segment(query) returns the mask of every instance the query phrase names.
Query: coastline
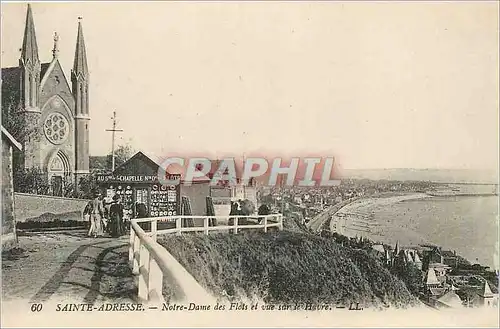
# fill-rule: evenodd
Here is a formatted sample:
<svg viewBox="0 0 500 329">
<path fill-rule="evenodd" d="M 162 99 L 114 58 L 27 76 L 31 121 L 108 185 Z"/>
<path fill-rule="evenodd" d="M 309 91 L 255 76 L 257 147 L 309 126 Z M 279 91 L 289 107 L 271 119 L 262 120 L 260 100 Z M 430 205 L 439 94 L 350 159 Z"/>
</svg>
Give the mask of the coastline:
<svg viewBox="0 0 500 329">
<path fill-rule="evenodd" d="M 390 193 L 390 194 L 361 198 L 350 203 L 338 210 L 332 218 L 330 226 L 332 233 L 336 221 L 343 220 L 346 228 L 344 235 L 352 237 L 361 235 L 377 243 L 393 245 L 397 243 L 401 246 L 417 246 L 423 244 L 440 246 L 446 249 L 455 250 L 472 263 L 478 263 L 496 268 L 497 264 L 481 257 L 481 250 L 471 245 L 464 251 L 454 240 L 449 246 L 446 242 L 445 231 L 449 230 L 464 235 L 465 221 L 469 218 L 464 214 L 447 214 L 444 218 L 434 213 L 432 202 L 426 210 L 432 213 L 416 213 L 412 216 L 414 208 L 410 202 L 407 208 L 396 204 L 401 202 L 426 199 L 438 202 L 442 200 L 456 200 L 457 196 L 434 196 L 423 193 Z M 431 222 L 439 223 L 439 234 L 428 228 Z M 363 227 L 366 231 L 354 230 L 349 228 L 356 227 Z M 393 207 L 399 208 L 399 213 L 394 212 Z M 458 230 L 456 225 L 461 225 Z M 475 208 L 479 206 L 474 204 Z M 479 262 L 476 258 L 480 258 Z"/>
<path fill-rule="evenodd" d="M 426 237 L 413 230 L 400 225 L 394 225 L 393 220 L 382 221 L 374 219 L 374 212 L 400 202 L 414 200 L 434 198 L 426 193 L 398 192 L 389 192 L 380 195 L 367 197 L 358 198 L 337 210 L 333 215 L 330 224 L 330 231 L 336 231 L 343 235 L 350 237 L 361 236 L 369 239 L 375 242 L 394 245 L 397 241 L 403 245 L 435 244 Z"/>
<path fill-rule="evenodd" d="M 397 193 L 392 192 L 388 193 L 385 193 L 378 196 L 374 196 L 357 198 L 353 199 L 352 201 L 338 209 L 333 215 L 345 213 L 351 210 L 358 210 L 366 207 L 377 206 L 384 206 L 404 201 L 411 200 L 423 199 L 428 198 L 434 198 L 430 195 L 425 193 Z"/>
</svg>

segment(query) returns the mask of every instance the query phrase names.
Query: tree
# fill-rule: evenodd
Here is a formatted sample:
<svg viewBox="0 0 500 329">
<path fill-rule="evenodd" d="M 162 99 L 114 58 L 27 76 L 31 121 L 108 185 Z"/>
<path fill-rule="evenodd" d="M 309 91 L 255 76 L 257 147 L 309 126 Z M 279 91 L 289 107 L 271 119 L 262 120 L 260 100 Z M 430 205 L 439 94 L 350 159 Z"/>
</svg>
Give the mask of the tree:
<svg viewBox="0 0 500 329">
<path fill-rule="evenodd" d="M 111 167 L 109 166 L 108 165 L 108 156 L 89 156 L 89 168 L 91 172 L 105 172 L 110 171 Z"/>
<path fill-rule="evenodd" d="M 49 192 L 49 186 L 48 177 L 46 173 L 38 167 L 34 167 L 30 168 L 19 168 L 14 171 L 13 175 L 14 187 L 14 191 L 23 193 L 27 193 L 47 195 Z"/>
<path fill-rule="evenodd" d="M 31 139 L 38 140 L 40 129 L 38 119 L 39 119 L 37 114 L 28 115 L 20 103 L 15 100 L 15 97 L 9 97 L 2 106 L 2 115 L 1 119 L 2 125 L 8 132 L 12 134 L 15 139 L 22 143 L 27 140 Z"/>
<path fill-rule="evenodd" d="M 81 177 L 78 183 L 79 185 L 79 192 L 77 196 L 78 198 L 87 199 L 91 199 L 93 198 L 93 194 L 98 190 L 99 186 L 97 182 L 95 174 L 91 173 L 92 174 Z"/>
<path fill-rule="evenodd" d="M 116 168 L 124 163 L 130 158 L 131 158 L 135 151 L 131 145 L 130 144 L 126 144 L 124 145 L 119 145 L 115 150 L 115 168 Z M 108 168 L 112 168 L 112 154 L 107 155 L 107 162 Z"/>
<path fill-rule="evenodd" d="M 64 179 L 63 188 L 63 196 L 66 197 L 71 198 L 76 197 L 75 185 L 71 175 L 70 176 L 66 176 Z"/>
<path fill-rule="evenodd" d="M 412 264 L 408 264 L 405 266 L 401 266 L 393 268 L 393 273 L 401 279 L 405 284 L 410 292 L 415 295 L 418 295 L 422 284 L 422 273 L 417 267 Z"/>
</svg>

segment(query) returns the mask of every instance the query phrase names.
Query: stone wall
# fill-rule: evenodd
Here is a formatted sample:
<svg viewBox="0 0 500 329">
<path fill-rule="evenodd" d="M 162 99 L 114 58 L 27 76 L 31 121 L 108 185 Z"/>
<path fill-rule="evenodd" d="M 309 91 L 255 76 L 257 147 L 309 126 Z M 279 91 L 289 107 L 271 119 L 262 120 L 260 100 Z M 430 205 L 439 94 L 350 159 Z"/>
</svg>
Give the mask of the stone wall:
<svg viewBox="0 0 500 329">
<path fill-rule="evenodd" d="M 2 195 L 1 199 L 2 209 L 1 232 L 2 238 L 2 244 L 4 248 L 9 247 L 16 242 L 15 221 L 14 214 L 12 176 L 12 148 L 9 142 L 2 137 Z"/>
<path fill-rule="evenodd" d="M 58 215 L 62 215 L 78 211 L 82 212 L 89 200 L 39 195 L 20 193 L 14 193 L 15 207 L 15 217 L 17 222 L 24 222 L 30 219 L 36 218 L 47 213 Z M 81 215 L 71 219 L 84 221 Z"/>
</svg>

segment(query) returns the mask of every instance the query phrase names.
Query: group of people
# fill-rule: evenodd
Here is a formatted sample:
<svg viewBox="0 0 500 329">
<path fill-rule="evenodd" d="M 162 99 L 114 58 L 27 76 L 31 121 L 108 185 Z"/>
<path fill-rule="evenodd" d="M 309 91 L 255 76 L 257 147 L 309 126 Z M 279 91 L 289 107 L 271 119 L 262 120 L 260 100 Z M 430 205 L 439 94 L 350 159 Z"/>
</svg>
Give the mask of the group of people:
<svg viewBox="0 0 500 329">
<path fill-rule="evenodd" d="M 126 229 L 124 213 L 124 208 L 119 195 L 114 195 L 108 209 L 104 204 L 103 196 L 99 193 L 95 193 L 93 200 L 89 201 L 84 210 L 84 214 L 86 221 L 88 221 L 90 225 L 88 233 L 88 237 L 95 237 L 103 236 L 105 232 L 110 234 L 113 237 L 119 237 L 126 233 Z"/>
</svg>

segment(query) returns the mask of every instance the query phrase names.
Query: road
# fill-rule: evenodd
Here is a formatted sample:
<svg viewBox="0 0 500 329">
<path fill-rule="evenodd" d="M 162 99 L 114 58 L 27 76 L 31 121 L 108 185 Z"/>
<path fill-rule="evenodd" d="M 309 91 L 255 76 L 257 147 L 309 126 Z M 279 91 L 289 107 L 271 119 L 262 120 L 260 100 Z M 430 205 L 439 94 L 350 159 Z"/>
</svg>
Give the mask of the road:
<svg viewBox="0 0 500 329">
<path fill-rule="evenodd" d="M 109 302 L 131 302 L 136 294 L 136 288 L 133 277 L 127 263 L 128 257 L 128 235 L 119 239 L 105 238 L 99 238 L 95 239 L 86 237 L 84 231 L 73 231 L 64 233 L 50 233 L 19 237 L 19 247 L 25 251 L 18 254 L 2 254 L 2 297 L 4 302 L 19 300 L 28 300 L 32 302 L 45 302 L 49 301 L 66 302 L 79 302 L 91 304 Z"/>
<path fill-rule="evenodd" d="M 343 207 L 352 202 L 358 199 L 359 198 L 351 198 L 353 199 L 348 199 L 330 207 L 323 212 L 319 214 L 312 219 L 305 225 L 309 228 L 315 232 L 320 232 L 322 228 L 327 222 L 331 220 L 332 216 Z"/>
</svg>

